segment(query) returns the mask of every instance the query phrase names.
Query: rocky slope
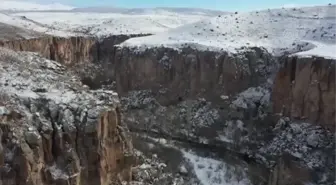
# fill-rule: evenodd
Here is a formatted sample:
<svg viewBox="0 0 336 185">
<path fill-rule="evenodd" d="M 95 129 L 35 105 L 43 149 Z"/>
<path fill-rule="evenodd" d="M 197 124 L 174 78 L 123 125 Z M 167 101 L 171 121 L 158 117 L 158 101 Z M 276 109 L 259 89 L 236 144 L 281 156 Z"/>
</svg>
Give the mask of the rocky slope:
<svg viewBox="0 0 336 185">
<path fill-rule="evenodd" d="M 83 87 L 80 79 L 56 62 L 45 59 L 36 54 L 24 52 L 17 53 L 1 48 L 0 53 L 0 133 L 1 137 L 0 148 L 0 184 L 8 185 L 21 184 L 37 185 L 68 184 L 87 185 L 96 184 L 109 185 L 115 182 L 131 179 L 131 166 L 134 164 L 131 145 L 128 136 L 121 123 L 120 105 L 117 94 L 111 91 L 98 90 L 94 91 Z"/>
<path fill-rule="evenodd" d="M 3 23 L 0 22 L 0 30 L 1 28 L 0 36 L 0 40 L 12 40 L 24 38 L 31 38 L 36 37 L 43 36 L 43 34 L 36 32 L 27 30 L 14 26 L 13 26 Z"/>
</svg>

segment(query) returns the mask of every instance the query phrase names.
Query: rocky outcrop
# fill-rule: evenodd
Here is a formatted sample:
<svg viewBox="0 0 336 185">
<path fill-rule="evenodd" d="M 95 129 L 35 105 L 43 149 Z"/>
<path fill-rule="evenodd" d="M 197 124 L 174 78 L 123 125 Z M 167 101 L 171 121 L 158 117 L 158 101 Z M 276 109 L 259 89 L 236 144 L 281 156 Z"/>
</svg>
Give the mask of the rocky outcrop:
<svg viewBox="0 0 336 185">
<path fill-rule="evenodd" d="M 108 185 L 131 179 L 131 167 L 134 163 L 131 143 L 127 133 L 121 122 L 121 114 L 119 110 L 119 102 L 117 94 L 111 91 L 92 91 L 82 86 L 79 78 L 56 62 L 44 59 L 33 53 L 16 53 L 1 48 L 0 53 L 0 139 L 0 184 L 9 185 L 19 184 L 32 185 L 50 185 L 54 184 L 61 185 L 65 184 L 88 185 L 97 184 Z"/>
<path fill-rule="evenodd" d="M 77 63 L 81 63 L 90 62 L 97 60 L 98 54 L 97 42 L 94 38 L 78 37 L 73 37 L 67 38 L 48 36 L 50 37 L 41 37 L 32 39 L 16 40 L 6 41 L 1 43 L 0 46 L 16 51 L 25 51 L 36 52 L 48 59 L 57 61 L 65 65 L 71 66 Z"/>
<path fill-rule="evenodd" d="M 38 53 L 45 58 L 56 61 L 66 66 L 77 73 L 85 84 L 93 89 L 97 89 L 103 85 L 110 84 L 115 80 L 115 64 L 114 60 L 115 56 L 115 51 L 114 46 L 130 38 L 135 37 L 145 36 L 149 34 L 134 34 L 132 35 L 115 35 L 99 40 L 93 37 L 67 37 L 69 38 L 51 36 L 47 36 L 30 39 L 11 40 L 7 41 L 0 38 L 0 46 L 16 51 L 26 51 Z"/>
<path fill-rule="evenodd" d="M 272 98 L 274 113 L 280 113 L 283 115 L 292 117 L 294 119 L 307 121 L 320 124 L 335 131 L 335 96 L 336 92 L 335 83 L 335 60 L 316 57 L 307 58 L 291 57 L 287 57 L 284 62 L 283 65 L 277 74 L 274 84 Z"/>
<path fill-rule="evenodd" d="M 288 155 L 285 155 L 278 159 L 277 163 L 272 172 L 269 179 L 268 185 L 293 185 L 291 184 L 300 185 L 304 184 L 307 182 L 311 182 L 312 176 L 312 171 L 299 165 L 292 156 Z"/>
</svg>

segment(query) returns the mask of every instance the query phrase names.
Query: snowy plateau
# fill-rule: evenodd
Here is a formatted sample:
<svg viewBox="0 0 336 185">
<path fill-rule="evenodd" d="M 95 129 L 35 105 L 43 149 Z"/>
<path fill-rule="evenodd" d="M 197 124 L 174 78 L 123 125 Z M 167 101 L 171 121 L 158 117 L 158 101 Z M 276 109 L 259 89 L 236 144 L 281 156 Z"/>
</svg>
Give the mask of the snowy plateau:
<svg viewBox="0 0 336 185">
<path fill-rule="evenodd" d="M 39 5 L 31 4 L 27 5 L 23 2 L 9 1 L 0 1 L 2 3 L 0 9 L 0 22 L 19 27 L 51 35 L 62 36 L 75 36 L 86 35 L 102 37 L 110 35 L 127 34 L 153 34 L 161 32 L 187 24 L 195 22 L 221 14 L 225 14 L 225 12 L 203 9 L 181 8 L 154 8 L 143 9 L 137 8 L 133 9 L 119 8 L 106 8 L 102 7 L 82 8 L 74 8 L 63 5 Z"/>
<path fill-rule="evenodd" d="M 150 36 L 130 39 L 120 45 L 130 47 L 145 48 L 162 46 L 177 49 L 189 46 L 204 50 L 228 51 L 233 54 L 248 47 L 263 47 L 275 55 L 290 54 L 295 53 L 302 56 L 309 56 L 316 55 L 330 58 L 334 58 L 336 31 L 336 5 L 331 5 L 308 7 L 296 7 L 264 10 L 249 12 L 237 12 L 233 13 L 201 9 L 173 8 L 133 9 L 94 7 L 96 8 L 74 8 L 63 5 L 38 5 L 13 1 L 3 1 L 0 10 L 0 22 L 10 25 L 32 30 L 50 35 L 65 36 L 87 35 L 101 37 L 120 34 L 155 34 Z"/>
<path fill-rule="evenodd" d="M 240 12 L 224 15 L 219 15 L 213 18 L 206 19 L 158 34 L 151 36 L 131 39 L 122 44 L 122 46 L 151 47 L 160 46 L 178 48 L 189 46 L 199 48 L 206 50 L 222 50 L 234 53 L 247 47 L 264 47 L 270 52 L 276 55 L 281 55 L 285 53 L 297 53 L 300 55 L 315 55 L 334 58 L 336 32 L 335 17 L 336 6 L 321 6 L 313 7 L 293 8 L 273 9 L 250 12 Z"/>
</svg>

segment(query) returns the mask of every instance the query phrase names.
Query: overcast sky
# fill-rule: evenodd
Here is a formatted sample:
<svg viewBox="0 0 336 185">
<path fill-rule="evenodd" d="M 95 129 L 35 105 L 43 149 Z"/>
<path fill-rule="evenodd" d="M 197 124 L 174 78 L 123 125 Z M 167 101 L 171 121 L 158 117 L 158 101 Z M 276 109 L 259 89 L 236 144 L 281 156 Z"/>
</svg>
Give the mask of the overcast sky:
<svg viewBox="0 0 336 185">
<path fill-rule="evenodd" d="M 225 10 L 230 11 L 234 11 L 236 10 L 241 11 L 245 11 L 258 9 L 273 8 L 285 6 L 325 5 L 326 4 L 335 2 L 335 0 L 30 0 L 37 2 L 45 4 L 46 3 L 58 2 L 63 4 L 70 5 L 77 7 L 100 6 L 111 6 L 131 8 L 158 7 L 190 7 L 203 8 Z M 23 1 L 28 1 L 26 0 L 20 0 Z"/>
</svg>

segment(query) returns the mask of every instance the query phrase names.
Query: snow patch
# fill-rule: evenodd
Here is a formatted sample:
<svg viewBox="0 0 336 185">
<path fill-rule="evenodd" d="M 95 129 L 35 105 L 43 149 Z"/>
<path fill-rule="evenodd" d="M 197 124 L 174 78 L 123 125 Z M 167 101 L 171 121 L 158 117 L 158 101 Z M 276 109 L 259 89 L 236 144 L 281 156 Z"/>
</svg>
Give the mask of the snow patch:
<svg viewBox="0 0 336 185">
<path fill-rule="evenodd" d="M 2 106 L 0 106 L 0 116 L 7 115 L 11 112 L 6 108 L 7 107 Z"/>
<path fill-rule="evenodd" d="M 65 180 L 69 179 L 69 176 L 63 171 L 56 166 L 56 164 L 53 164 L 55 165 L 49 167 L 48 169 L 51 175 L 54 180 L 60 179 Z"/>
<path fill-rule="evenodd" d="M 252 183 L 248 179 L 246 174 L 243 169 L 239 169 L 239 167 L 235 167 L 227 164 L 222 161 L 217 160 L 210 158 L 201 157 L 194 154 L 190 152 L 182 151 L 184 156 L 192 165 L 194 170 L 197 177 L 203 185 L 249 185 Z"/>
<path fill-rule="evenodd" d="M 265 105 L 269 104 L 270 98 L 270 93 L 268 90 L 261 87 L 252 87 L 248 89 L 239 94 L 236 99 L 232 102 L 231 106 L 238 108 L 242 108 L 245 109 L 250 108 L 254 108 L 256 107 L 256 103 L 258 103 L 261 105 Z"/>
</svg>

